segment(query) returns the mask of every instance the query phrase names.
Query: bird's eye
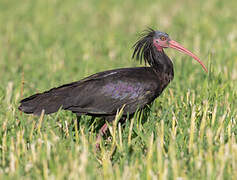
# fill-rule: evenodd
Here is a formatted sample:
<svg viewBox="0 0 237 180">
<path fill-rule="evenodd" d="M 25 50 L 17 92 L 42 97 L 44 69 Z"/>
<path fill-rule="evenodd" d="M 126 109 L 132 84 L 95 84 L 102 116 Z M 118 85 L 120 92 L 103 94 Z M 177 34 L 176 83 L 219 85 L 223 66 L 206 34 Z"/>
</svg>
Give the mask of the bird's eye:
<svg viewBox="0 0 237 180">
<path fill-rule="evenodd" d="M 161 36 L 160 38 L 163 42 L 164 40 L 165 42 L 166 38 L 165 36 Z"/>
</svg>

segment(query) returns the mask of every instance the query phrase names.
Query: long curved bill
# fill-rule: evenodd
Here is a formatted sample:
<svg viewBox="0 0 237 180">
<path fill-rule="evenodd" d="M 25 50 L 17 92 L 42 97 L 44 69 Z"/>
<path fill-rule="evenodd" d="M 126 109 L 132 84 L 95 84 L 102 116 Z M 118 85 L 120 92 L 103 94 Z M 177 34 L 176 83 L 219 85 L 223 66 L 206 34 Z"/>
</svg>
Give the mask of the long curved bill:
<svg viewBox="0 0 237 180">
<path fill-rule="evenodd" d="M 205 66 L 199 58 L 191 52 L 185 48 L 175 41 L 174 40 L 170 40 L 169 43 L 169 47 L 177 50 L 188 55 L 192 57 L 201 64 L 201 65 L 206 72 L 208 72 L 207 68 Z"/>
</svg>

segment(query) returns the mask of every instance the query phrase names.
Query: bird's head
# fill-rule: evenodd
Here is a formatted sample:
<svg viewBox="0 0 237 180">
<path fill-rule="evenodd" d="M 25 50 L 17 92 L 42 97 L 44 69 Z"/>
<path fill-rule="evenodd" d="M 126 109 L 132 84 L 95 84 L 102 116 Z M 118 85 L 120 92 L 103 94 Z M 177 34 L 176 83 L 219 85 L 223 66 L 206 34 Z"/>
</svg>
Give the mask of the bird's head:
<svg viewBox="0 0 237 180">
<path fill-rule="evenodd" d="M 190 56 L 200 63 L 204 70 L 207 72 L 207 69 L 200 59 L 195 55 L 191 52 L 175 41 L 170 39 L 169 35 L 166 33 L 154 30 L 150 28 L 148 30 L 144 31 L 141 38 L 134 44 L 134 47 L 135 49 L 132 57 L 138 59 L 142 60 L 143 57 L 146 63 L 147 61 L 151 66 L 154 61 L 151 59 L 154 59 L 155 55 L 154 56 L 153 46 L 159 52 L 163 52 L 163 49 L 166 48 L 172 48 L 177 50 L 181 52 Z"/>
</svg>

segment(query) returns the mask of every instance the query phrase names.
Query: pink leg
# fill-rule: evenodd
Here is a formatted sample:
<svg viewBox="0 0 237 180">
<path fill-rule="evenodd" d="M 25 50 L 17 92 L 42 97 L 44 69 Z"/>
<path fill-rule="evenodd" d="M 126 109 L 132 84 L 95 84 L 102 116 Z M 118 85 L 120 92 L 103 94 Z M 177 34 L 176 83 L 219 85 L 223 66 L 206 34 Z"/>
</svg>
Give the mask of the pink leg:
<svg viewBox="0 0 237 180">
<path fill-rule="evenodd" d="M 96 144 L 96 149 L 99 149 L 100 148 L 100 144 L 101 138 L 106 132 L 108 128 L 107 124 L 105 123 L 101 128 L 99 131 L 99 134 L 97 135 Z"/>
</svg>

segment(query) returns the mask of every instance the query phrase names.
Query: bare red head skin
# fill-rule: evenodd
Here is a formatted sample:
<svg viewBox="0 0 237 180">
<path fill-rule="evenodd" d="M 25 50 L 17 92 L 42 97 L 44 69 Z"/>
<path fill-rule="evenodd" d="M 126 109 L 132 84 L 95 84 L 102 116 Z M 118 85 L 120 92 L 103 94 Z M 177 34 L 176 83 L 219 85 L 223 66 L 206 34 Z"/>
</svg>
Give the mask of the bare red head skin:
<svg viewBox="0 0 237 180">
<path fill-rule="evenodd" d="M 196 55 L 191 52 L 175 41 L 170 39 L 168 35 L 168 34 L 158 31 L 156 31 L 156 34 L 153 40 L 153 43 L 157 50 L 159 51 L 163 51 L 163 48 L 172 48 L 177 50 L 181 52 L 190 56 L 200 63 L 203 68 L 206 72 L 208 72 L 207 68 L 205 66 L 202 62 Z"/>
</svg>

